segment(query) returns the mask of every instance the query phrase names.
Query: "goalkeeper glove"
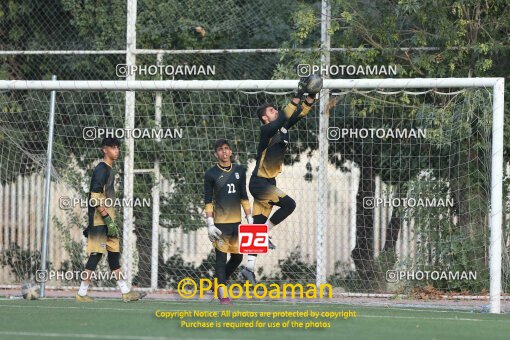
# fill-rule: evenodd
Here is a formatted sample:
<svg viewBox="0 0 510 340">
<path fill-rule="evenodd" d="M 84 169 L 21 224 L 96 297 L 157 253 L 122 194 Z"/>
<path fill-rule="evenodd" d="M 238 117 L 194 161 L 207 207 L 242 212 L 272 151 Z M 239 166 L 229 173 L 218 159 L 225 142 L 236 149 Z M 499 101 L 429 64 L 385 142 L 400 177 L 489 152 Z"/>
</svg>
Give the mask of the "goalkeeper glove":
<svg viewBox="0 0 510 340">
<path fill-rule="evenodd" d="M 219 240 L 222 233 L 220 229 L 219 229 L 214 225 L 214 221 L 213 217 L 209 217 L 207 218 L 208 236 L 211 242 L 213 242 Z"/>
<path fill-rule="evenodd" d="M 252 215 L 246 215 L 246 219 L 248 224 L 253 224 L 253 219 Z"/>
<path fill-rule="evenodd" d="M 323 86 L 323 80 L 321 76 L 316 74 L 311 74 L 306 80 L 306 91 L 310 97 L 315 98 L 318 92 L 319 93 L 320 92 Z"/>
<path fill-rule="evenodd" d="M 118 237 L 119 235 L 119 230 L 118 226 L 115 222 L 110 216 L 111 215 L 105 215 L 107 216 L 103 216 L 103 219 L 106 224 L 108 229 L 107 234 L 110 237 Z"/>
<path fill-rule="evenodd" d="M 307 92 L 306 88 L 307 84 L 307 81 L 308 77 L 302 77 L 298 83 L 298 86 L 296 91 L 294 95 L 295 98 L 297 98 L 301 99 L 306 92 Z"/>
</svg>

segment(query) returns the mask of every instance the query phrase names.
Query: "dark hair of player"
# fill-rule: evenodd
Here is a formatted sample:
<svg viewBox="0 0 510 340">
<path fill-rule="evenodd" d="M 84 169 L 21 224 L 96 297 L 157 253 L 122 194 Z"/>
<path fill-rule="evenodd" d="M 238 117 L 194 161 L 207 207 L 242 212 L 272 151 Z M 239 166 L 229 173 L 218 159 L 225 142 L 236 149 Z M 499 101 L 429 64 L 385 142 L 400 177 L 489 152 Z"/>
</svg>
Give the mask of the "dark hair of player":
<svg viewBox="0 0 510 340">
<path fill-rule="evenodd" d="M 120 145 L 120 141 L 116 138 L 104 138 L 101 143 L 101 147 L 108 146 L 110 147 L 117 146 L 119 147 Z"/>
<path fill-rule="evenodd" d="M 107 146 L 112 147 L 116 146 L 120 148 L 120 141 L 116 138 L 103 138 L 102 142 L 101 143 L 101 151 L 104 156 L 104 154 L 103 147 Z"/>
<path fill-rule="evenodd" d="M 219 148 L 220 148 L 224 145 L 226 145 L 231 149 L 230 143 L 225 139 L 218 139 L 214 144 L 214 151 L 215 151 Z"/>
<path fill-rule="evenodd" d="M 264 122 L 262 118 L 265 114 L 266 113 L 266 109 L 270 107 L 275 107 L 271 104 L 267 103 L 262 105 L 257 108 L 257 115 L 259 119 L 263 124 Z"/>
</svg>

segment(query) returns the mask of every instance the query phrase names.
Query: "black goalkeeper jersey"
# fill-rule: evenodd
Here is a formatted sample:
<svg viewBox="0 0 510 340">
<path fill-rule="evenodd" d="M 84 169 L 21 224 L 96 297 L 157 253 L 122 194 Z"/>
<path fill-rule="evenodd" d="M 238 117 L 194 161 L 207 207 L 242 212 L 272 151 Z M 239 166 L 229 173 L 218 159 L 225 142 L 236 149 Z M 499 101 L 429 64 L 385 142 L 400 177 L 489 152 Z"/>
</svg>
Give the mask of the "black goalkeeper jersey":
<svg viewBox="0 0 510 340">
<path fill-rule="evenodd" d="M 249 209 L 249 202 L 246 189 L 246 169 L 240 165 L 232 164 L 230 168 L 224 169 L 217 164 L 205 173 L 204 180 L 204 194 L 205 212 L 213 212 L 214 223 L 237 223 L 241 222 L 241 214 L 240 209 L 242 205 L 245 209 Z"/>
<path fill-rule="evenodd" d="M 257 150 L 256 165 L 252 174 L 255 176 L 266 178 L 275 178 L 281 172 L 285 154 L 289 141 L 289 134 L 288 129 L 309 113 L 311 107 L 305 100 L 299 109 L 297 105 L 291 102 L 285 107 L 283 111 L 279 111 L 278 118 L 274 121 L 261 126 L 260 129 L 260 139 Z"/>
<path fill-rule="evenodd" d="M 112 219 L 115 219 L 115 212 L 113 204 L 105 205 L 104 204 L 109 202 L 113 202 L 115 198 L 114 182 L 115 172 L 108 164 L 103 161 L 101 161 L 95 168 L 92 175 L 90 185 L 89 197 L 88 216 L 89 226 L 105 225 L 101 214 L 97 211 L 96 206 L 92 206 L 91 203 L 105 206 L 108 213 Z M 112 200 L 105 201 L 107 198 Z"/>
</svg>

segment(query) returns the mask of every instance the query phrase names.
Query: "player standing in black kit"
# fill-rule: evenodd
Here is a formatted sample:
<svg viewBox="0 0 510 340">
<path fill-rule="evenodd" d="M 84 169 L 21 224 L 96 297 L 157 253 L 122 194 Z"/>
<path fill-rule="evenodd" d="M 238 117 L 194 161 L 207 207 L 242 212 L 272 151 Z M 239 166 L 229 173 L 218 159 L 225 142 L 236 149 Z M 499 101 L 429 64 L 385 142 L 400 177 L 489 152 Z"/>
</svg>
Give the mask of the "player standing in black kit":
<svg viewBox="0 0 510 340">
<path fill-rule="evenodd" d="M 138 292 L 130 290 L 127 284 L 122 278 L 120 267 L 120 253 L 119 228 L 115 220 L 115 208 L 106 204 L 107 200 L 115 200 L 114 182 L 115 174 L 113 167 L 114 162 L 118 159 L 120 152 L 119 147 L 120 143 L 118 139 L 114 138 L 103 138 L 101 145 L 101 150 L 103 154 L 103 159 L 94 169 L 91 179 L 89 198 L 88 217 L 89 221 L 88 226 L 84 231 L 84 235 L 87 239 L 87 254 L 89 255 L 79 290 L 75 298 L 77 302 L 91 302 L 95 300 L 87 294 L 88 288 L 91 282 L 91 277 L 103 255 L 107 253 L 107 258 L 110 269 L 114 275 L 122 294 L 122 298 L 124 302 L 136 301 L 144 297 L 147 294 L 143 292 Z"/>
<path fill-rule="evenodd" d="M 241 216 L 240 209 L 242 205 L 248 224 L 253 224 L 250 206 L 246 189 L 246 168 L 231 162 L 232 150 L 227 140 L 221 139 L 215 142 L 214 153 L 218 163 L 206 172 L 204 178 L 204 198 L 209 240 L 213 243 L 216 252 L 215 273 L 218 283 L 226 285 L 227 281 L 242 261 L 243 255 L 239 254 L 238 239 L 238 227 L 241 222 Z M 222 286 L 218 290 L 218 297 L 221 304 L 230 304 L 231 300 Z M 227 253 L 231 254 L 227 263 Z"/>
</svg>

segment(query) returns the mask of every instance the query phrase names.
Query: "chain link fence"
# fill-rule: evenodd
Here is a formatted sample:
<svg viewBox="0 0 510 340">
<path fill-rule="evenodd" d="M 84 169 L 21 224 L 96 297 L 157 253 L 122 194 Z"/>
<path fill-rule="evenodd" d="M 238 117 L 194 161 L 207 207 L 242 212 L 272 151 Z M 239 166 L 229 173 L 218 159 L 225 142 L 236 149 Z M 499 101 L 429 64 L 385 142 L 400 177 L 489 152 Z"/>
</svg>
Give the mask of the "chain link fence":
<svg viewBox="0 0 510 340">
<path fill-rule="evenodd" d="M 126 26 L 127 6 L 125 1 L 97 1 L 63 0 L 44 2 L 22 2 L 14 0 L 5 0 L 0 5 L 0 75 L 1 79 L 32 80 L 50 79 L 54 73 L 61 80 L 123 80 L 128 72 L 134 73 L 139 80 L 197 79 L 293 79 L 306 74 L 306 67 L 320 66 L 320 6 L 312 1 L 280 1 L 260 0 L 246 2 L 230 0 L 219 3 L 213 0 L 171 1 L 137 0 L 136 41 L 136 68 L 126 69 Z M 331 64 L 341 68 L 352 64 L 356 71 L 329 74 L 333 77 L 357 78 L 373 76 L 366 68 L 359 71 L 358 66 L 367 63 L 375 63 L 389 68 L 396 67 L 397 74 L 379 74 L 380 77 L 403 76 L 411 72 L 403 64 L 386 64 L 384 52 L 371 50 L 361 56 L 355 49 L 331 52 Z M 20 156 L 18 173 L 12 173 L 4 169 L 0 179 L 11 195 L 17 196 L 17 190 L 25 190 L 21 183 L 28 181 L 27 190 L 35 189 L 34 200 L 38 199 L 38 177 L 21 179 L 23 164 L 31 164 Z M 445 63 L 446 55 L 438 52 L 437 48 L 423 49 L 419 58 L 434 60 L 437 64 Z M 212 67 L 213 72 L 189 76 L 176 71 L 181 66 L 197 66 Z M 348 251 L 336 254 L 342 265 L 353 270 L 353 264 Z M 510 211 L 505 200 L 504 229 L 505 246 L 509 246 L 507 240 Z M 352 235 L 341 229 L 342 247 L 353 248 Z M 32 156 L 44 161 L 44 145 L 41 137 Z M 4 101 L 2 122 L 12 120 L 5 112 L 11 110 L 14 101 Z M 1 133 L 4 142 L 11 136 L 22 136 L 30 142 L 28 134 Z M 25 235 L 32 235 L 29 227 L 26 233 L 17 233 L 15 239 L 23 244 Z M 9 150 L 1 155 L 13 157 L 18 149 L 9 144 Z M 340 18 L 340 5 L 333 4 L 334 21 Z M 55 253 L 52 259 L 63 262 L 69 256 Z M 381 239 L 374 241 L 376 255 L 382 248 Z M 36 124 L 39 128 L 46 123 L 43 118 L 27 124 Z M 355 217 L 346 212 L 341 213 L 349 218 L 349 226 Z M 179 235 L 180 239 L 190 244 L 189 236 Z M 353 209 L 350 203 L 342 206 L 345 210 Z M 386 216 L 387 212 L 380 210 L 377 216 Z M 73 238 L 78 239 L 81 235 L 74 230 Z M 383 224 L 384 217 L 378 217 L 377 223 Z M 505 186 L 508 198 L 508 177 Z M 33 245 L 40 247 L 36 237 Z M 510 281 L 505 276 L 504 287 Z M 310 254 L 314 245 L 308 245 Z M 506 251 L 504 264 L 508 265 Z M 101 103 L 101 98 L 97 98 L 95 103 Z M 305 159 L 312 157 L 303 153 Z M 377 186 L 378 190 L 383 187 L 382 183 Z M 407 56 L 402 51 L 402 60 Z M 122 115 L 121 102 L 118 107 Z M 81 99 L 83 105 L 87 99 Z"/>
</svg>

